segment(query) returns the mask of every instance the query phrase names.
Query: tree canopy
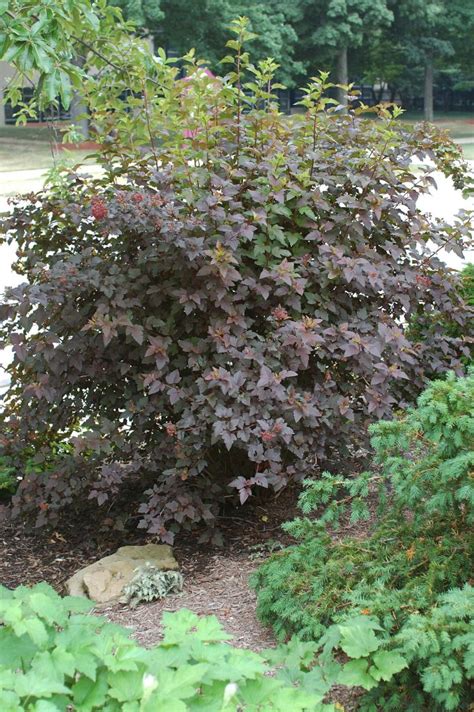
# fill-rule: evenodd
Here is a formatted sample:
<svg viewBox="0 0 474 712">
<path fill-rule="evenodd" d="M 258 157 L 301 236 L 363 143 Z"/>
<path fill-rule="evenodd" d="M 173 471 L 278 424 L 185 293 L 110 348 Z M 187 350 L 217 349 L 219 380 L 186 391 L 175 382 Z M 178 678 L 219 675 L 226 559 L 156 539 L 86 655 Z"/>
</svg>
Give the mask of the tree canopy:
<svg viewBox="0 0 474 712">
<path fill-rule="evenodd" d="M 157 47 L 162 47 L 171 55 L 183 55 L 194 46 L 197 57 L 205 57 L 212 69 L 217 70 L 219 59 L 224 53 L 230 22 L 238 16 L 249 17 L 249 28 L 256 36 L 248 45 L 255 61 L 271 55 L 279 65 L 278 79 L 291 88 L 300 86 L 307 77 L 322 69 L 332 70 L 332 76 L 341 83 L 354 82 L 389 88 L 393 100 L 425 95 L 425 116 L 430 119 L 433 114 L 433 86 L 440 83 L 461 89 L 471 89 L 474 85 L 474 5 L 459 0 L 262 0 L 258 4 L 253 0 L 143 0 L 101 0 L 97 2 L 65 0 L 61 3 L 29 0 L 3 0 L 0 4 L 0 58 L 16 63 L 22 80 L 10 87 L 20 86 L 26 72 L 37 68 L 41 73 L 53 64 L 57 71 L 49 73 L 47 87 L 48 95 L 59 94 L 66 104 L 75 84 L 80 83 L 77 68 L 64 70 L 64 61 L 71 61 L 85 49 L 89 38 L 100 31 L 105 43 L 111 41 L 112 19 L 117 20 L 119 11 L 142 33 L 151 34 Z M 46 25 L 53 15 L 55 29 L 46 37 Z M 59 64 L 53 57 L 54 52 L 61 56 Z"/>
</svg>

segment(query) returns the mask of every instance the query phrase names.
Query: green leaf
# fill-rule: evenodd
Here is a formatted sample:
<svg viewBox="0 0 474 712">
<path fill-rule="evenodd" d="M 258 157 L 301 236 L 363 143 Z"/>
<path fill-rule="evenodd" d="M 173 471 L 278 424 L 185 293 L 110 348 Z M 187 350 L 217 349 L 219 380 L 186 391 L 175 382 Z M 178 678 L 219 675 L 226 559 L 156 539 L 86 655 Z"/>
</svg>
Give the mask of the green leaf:
<svg viewBox="0 0 474 712">
<path fill-rule="evenodd" d="M 60 75 L 59 92 L 63 106 L 67 109 L 70 106 L 72 98 L 72 87 L 70 78 L 68 74 L 64 71 L 60 71 Z"/>
<path fill-rule="evenodd" d="M 16 693 L 12 691 L 3 689 L 0 686 L 0 709 L 4 712 L 18 712 L 21 710 L 20 703 L 20 699 Z"/>
<path fill-rule="evenodd" d="M 157 672 L 158 685 L 157 692 L 161 695 L 168 696 L 169 698 L 184 699 L 192 697 L 208 669 L 208 665 L 199 663 L 194 665 L 186 665 L 176 670 L 162 669 Z"/>
<path fill-rule="evenodd" d="M 100 28 L 100 21 L 98 16 L 83 4 L 82 3 L 81 8 L 91 28 L 96 31 Z"/>
<path fill-rule="evenodd" d="M 370 668 L 369 673 L 377 680 L 389 681 L 395 674 L 408 667 L 408 662 L 403 656 L 398 653 L 389 651 L 378 651 L 373 657 L 373 664 Z"/>
<path fill-rule="evenodd" d="M 171 699 L 162 695 L 157 693 L 144 703 L 141 706 L 141 712 L 187 712 L 188 706 L 181 700 L 174 698 Z"/>
<path fill-rule="evenodd" d="M 214 616 L 209 616 L 202 618 L 187 609 L 183 609 L 175 613 L 164 612 L 163 617 L 164 634 L 163 645 L 175 645 L 184 642 L 188 642 L 192 638 L 206 642 L 212 642 L 223 641 L 232 639 L 232 636 L 225 633 L 218 619 Z"/>
<path fill-rule="evenodd" d="M 308 206 L 303 206 L 298 209 L 299 213 L 315 221 L 317 221 L 317 217 L 312 209 Z"/>
<path fill-rule="evenodd" d="M 376 650 L 380 647 L 380 642 L 375 635 L 374 629 L 380 629 L 379 625 L 370 619 L 359 618 L 354 620 L 349 621 L 345 624 L 340 624 L 339 628 L 341 635 L 340 647 L 350 658 L 358 658 L 365 657 Z"/>
<path fill-rule="evenodd" d="M 31 638 L 33 642 L 40 646 L 44 645 L 48 640 L 49 637 L 48 632 L 44 624 L 40 619 L 36 618 L 30 618 L 28 619 L 24 619 L 22 623 L 22 627 L 25 633 Z"/>
<path fill-rule="evenodd" d="M 54 596 L 39 592 L 33 592 L 29 598 L 29 604 L 32 610 L 49 623 L 64 621 L 64 615 L 62 609 L 62 601 L 60 597 L 56 595 Z"/>
<path fill-rule="evenodd" d="M 6 628 L 0 628 L 0 667 L 4 666 L 21 667 L 22 663 L 30 660 L 37 651 L 37 647 L 30 637 L 26 635 L 18 637 L 12 634 L 12 632 Z"/>
<path fill-rule="evenodd" d="M 345 664 L 338 677 L 337 683 L 348 686 L 360 686 L 367 690 L 371 689 L 377 685 L 377 681 L 369 674 L 368 668 L 369 664 L 367 660 L 363 659 L 353 660 Z"/>
<path fill-rule="evenodd" d="M 56 646 L 51 653 L 51 657 L 54 665 L 58 673 L 66 676 L 73 677 L 77 669 L 74 655 L 59 646 Z"/>
<path fill-rule="evenodd" d="M 96 708 L 100 709 L 103 706 L 107 699 L 108 686 L 105 673 L 103 670 L 94 682 L 87 677 L 81 677 L 78 681 L 72 688 L 73 699 L 76 705 L 80 705 L 82 709 L 86 710 Z"/>
<path fill-rule="evenodd" d="M 40 700 L 35 703 L 33 707 L 31 708 L 32 712 L 58 712 L 60 708 L 52 701 Z"/>
<path fill-rule="evenodd" d="M 89 652 L 88 650 L 83 651 L 74 653 L 74 661 L 76 670 L 94 682 L 96 678 L 98 662 L 94 655 Z"/>
<path fill-rule="evenodd" d="M 38 70 L 46 73 L 50 72 L 53 68 L 53 63 L 50 57 L 44 49 L 37 44 L 33 44 L 32 47 L 32 52 L 35 59 Z"/>
<path fill-rule="evenodd" d="M 108 684 L 110 688 L 109 695 L 121 702 L 129 700 L 139 700 L 143 692 L 143 681 L 144 669 L 136 671 L 127 671 L 109 672 L 107 678 Z"/>
<path fill-rule="evenodd" d="M 256 653 L 246 650 L 233 649 L 228 646 L 221 645 L 211 646 L 199 643 L 192 645 L 192 656 L 196 661 L 209 663 L 208 670 L 204 677 L 205 682 L 212 680 L 221 680 L 237 682 L 242 679 L 253 679 L 264 673 L 267 668 L 264 663 L 261 657 Z"/>
</svg>

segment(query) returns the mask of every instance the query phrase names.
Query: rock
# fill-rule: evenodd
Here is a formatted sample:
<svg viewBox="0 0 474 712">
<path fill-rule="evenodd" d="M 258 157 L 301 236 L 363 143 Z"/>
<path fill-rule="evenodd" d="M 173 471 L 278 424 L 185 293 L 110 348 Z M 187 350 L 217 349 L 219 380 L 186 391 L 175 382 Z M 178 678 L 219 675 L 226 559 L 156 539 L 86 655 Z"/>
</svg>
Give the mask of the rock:
<svg viewBox="0 0 474 712">
<path fill-rule="evenodd" d="M 119 548 L 116 553 L 105 557 L 75 573 L 66 583 L 66 588 L 69 595 L 87 597 L 98 603 L 105 603 L 117 600 L 121 596 L 123 589 L 133 578 L 136 569 L 148 563 L 162 570 L 178 570 L 178 564 L 173 555 L 171 547 L 167 545 L 148 544 L 141 546 L 124 546 Z"/>
</svg>

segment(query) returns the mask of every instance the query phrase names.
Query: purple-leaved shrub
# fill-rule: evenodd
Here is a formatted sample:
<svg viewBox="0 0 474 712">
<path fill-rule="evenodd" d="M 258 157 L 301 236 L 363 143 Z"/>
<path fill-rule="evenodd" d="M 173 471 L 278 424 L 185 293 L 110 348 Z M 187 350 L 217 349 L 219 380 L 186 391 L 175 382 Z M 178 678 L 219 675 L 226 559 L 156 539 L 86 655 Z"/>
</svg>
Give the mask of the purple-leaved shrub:
<svg viewBox="0 0 474 712">
<path fill-rule="evenodd" d="M 302 103 L 304 112 L 291 118 L 281 115 L 267 90 L 268 72 L 262 64 L 244 92 L 235 72 L 222 79 L 200 72 L 171 98 L 156 124 L 152 156 L 112 159 L 109 149 L 104 153 L 105 174 L 95 179 L 71 174 L 62 182 L 18 205 L 6 223 L 7 238 L 19 244 L 17 269 L 28 281 L 6 293 L 0 314 L 2 339 L 13 346 L 12 384 L 4 400 L 2 450 L 23 478 L 11 506 L 12 513 L 34 513 L 39 524 L 56 517 L 64 506 L 87 498 L 109 504 L 125 482 L 132 481 L 142 494 L 139 526 L 171 543 L 176 532 L 204 522 L 212 532 L 220 502 L 234 492 L 243 504 L 256 488 L 282 488 L 291 480 L 309 476 L 335 445 L 342 452 L 372 419 L 387 418 L 392 410 L 414 400 L 428 378 L 449 369 L 461 370 L 460 359 L 467 354 L 467 328 L 471 316 L 459 293 L 457 278 L 438 257 L 442 246 L 461 252 L 470 235 L 467 215 L 450 226 L 435 221 L 417 209 L 417 198 L 429 189 L 432 180 L 427 167 L 412 168 L 413 156 L 426 157 L 462 184 L 459 154 L 446 137 L 425 126 L 405 130 L 386 106 L 369 114 L 362 108 L 343 113 L 326 98 L 327 75 L 312 80 Z M 464 329 L 465 338 L 453 338 L 429 316 L 446 313 Z M 74 443 L 74 450 L 51 463 L 49 442 L 59 437 Z M 34 447 L 38 471 L 23 472 L 21 453 Z M 405 325 L 416 315 L 417 338 L 411 341 Z"/>
</svg>

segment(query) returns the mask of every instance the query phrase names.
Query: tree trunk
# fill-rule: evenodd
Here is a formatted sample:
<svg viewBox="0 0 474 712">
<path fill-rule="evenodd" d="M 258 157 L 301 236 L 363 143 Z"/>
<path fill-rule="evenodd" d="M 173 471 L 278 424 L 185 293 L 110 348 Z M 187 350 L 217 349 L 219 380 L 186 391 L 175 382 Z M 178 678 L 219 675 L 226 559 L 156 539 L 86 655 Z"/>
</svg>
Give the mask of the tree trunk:
<svg viewBox="0 0 474 712">
<path fill-rule="evenodd" d="M 74 125 L 81 134 L 84 141 L 89 140 L 89 120 L 87 114 L 87 108 L 81 96 L 76 92 L 74 92 L 70 108 L 71 120 Z M 72 61 L 77 67 L 82 67 L 84 63 L 84 59 L 82 56 L 78 56 Z"/>
<path fill-rule="evenodd" d="M 342 48 L 339 53 L 337 59 L 337 83 L 339 84 L 348 85 L 348 71 L 347 52 L 347 48 Z M 340 104 L 347 107 L 347 91 L 338 88 L 337 97 Z"/>
<path fill-rule="evenodd" d="M 74 125 L 81 134 L 84 141 L 89 140 L 89 120 L 87 117 L 87 108 L 79 94 L 75 92 L 71 104 L 70 110 L 71 116 L 71 120 Z"/>
<path fill-rule="evenodd" d="M 433 97 L 433 62 L 431 58 L 427 58 L 425 65 L 424 92 L 424 120 L 432 122 L 434 118 Z"/>
</svg>

